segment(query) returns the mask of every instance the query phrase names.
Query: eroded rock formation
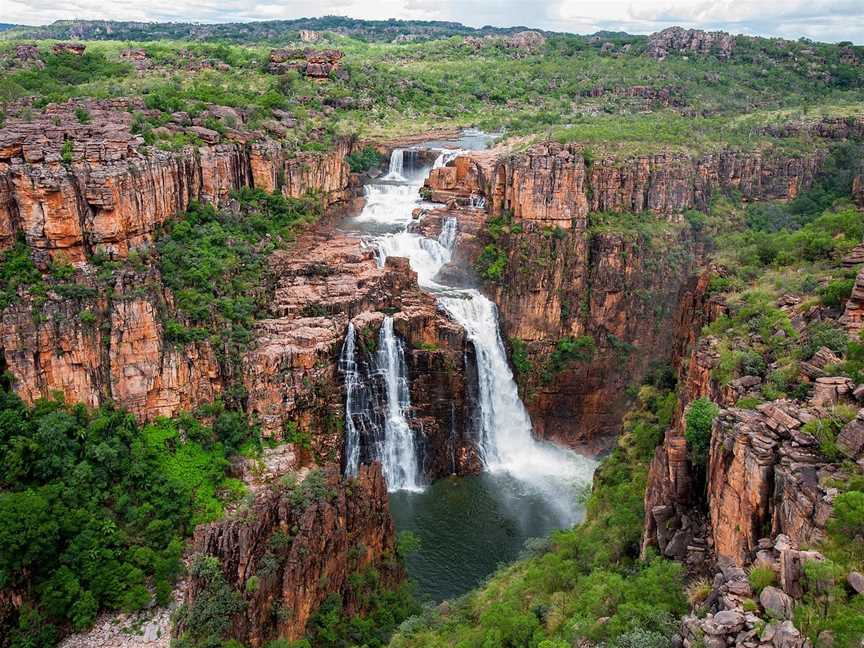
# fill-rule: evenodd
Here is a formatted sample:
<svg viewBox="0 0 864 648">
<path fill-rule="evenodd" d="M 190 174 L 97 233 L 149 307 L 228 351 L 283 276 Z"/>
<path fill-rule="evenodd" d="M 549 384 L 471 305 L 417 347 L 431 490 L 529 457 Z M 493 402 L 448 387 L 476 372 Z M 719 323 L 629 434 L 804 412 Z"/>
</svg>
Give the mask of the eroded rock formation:
<svg viewBox="0 0 864 648">
<path fill-rule="evenodd" d="M 0 246 L 9 247 L 16 231 L 23 232 L 28 245 L 67 262 L 81 263 L 94 251 L 125 258 L 129 249 L 151 241 L 156 227 L 195 200 L 225 205 L 232 190 L 250 186 L 270 191 L 281 189 L 285 195 L 296 197 L 310 190 L 320 192 L 328 205 L 345 198 L 350 171 L 344 157 L 350 151 L 351 141 L 341 140 L 330 153 L 303 153 L 296 157 L 288 156 L 277 142 L 264 139 L 253 142 L 257 135 L 236 129 L 225 133 L 229 141 L 184 149 L 175 153 L 144 146 L 144 140 L 131 132 L 133 116 L 127 109 L 144 107 L 124 100 L 88 103 L 89 123 L 80 123 L 75 115 L 76 104 L 52 105 L 32 123 L 12 119 L 0 133 Z"/>
<path fill-rule="evenodd" d="M 387 502 L 386 486 L 378 465 L 362 466 L 356 479 L 341 480 L 337 470 L 316 471 L 301 481 L 277 482 L 260 492 L 248 510 L 240 510 L 222 521 L 200 526 L 196 529 L 193 547 L 196 553 L 217 558 L 228 584 L 243 595 L 244 609 L 232 619 L 230 635 L 247 645 L 258 647 L 277 636 L 295 640 L 303 637 L 309 620 L 328 596 L 334 593 L 339 597 L 346 615 L 364 614 L 369 611 L 361 591 L 351 582 L 351 577 L 374 568 L 382 588 L 394 588 L 405 577 L 395 555 L 395 533 Z M 192 576 L 187 591 L 187 603 L 191 608 L 201 595 L 206 584 Z"/>
<path fill-rule="evenodd" d="M 650 36 L 646 53 L 650 57 L 662 60 L 670 54 L 702 56 L 713 55 L 722 60 L 729 59 L 734 51 L 735 39 L 733 35 L 720 31 L 711 32 L 693 29 L 685 29 L 677 26 L 665 29 Z"/>
</svg>

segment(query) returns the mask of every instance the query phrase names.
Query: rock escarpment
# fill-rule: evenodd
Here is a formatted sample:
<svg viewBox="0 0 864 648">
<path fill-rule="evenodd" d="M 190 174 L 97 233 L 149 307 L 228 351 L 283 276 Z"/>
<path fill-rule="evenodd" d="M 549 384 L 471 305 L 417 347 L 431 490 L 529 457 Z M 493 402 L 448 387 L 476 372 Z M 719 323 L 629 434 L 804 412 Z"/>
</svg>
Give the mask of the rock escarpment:
<svg viewBox="0 0 864 648">
<path fill-rule="evenodd" d="M 229 586 L 243 596 L 242 610 L 231 618 L 230 637 L 257 648 L 276 636 L 294 640 L 303 638 L 308 623 L 327 597 L 334 594 L 341 600 L 343 613 L 350 616 L 368 613 L 368 600 L 353 578 L 374 569 L 381 587 L 393 589 L 405 577 L 396 557 L 394 525 L 388 509 L 386 487 L 378 465 L 362 466 L 357 478 L 342 480 L 335 470 L 316 470 L 298 481 L 286 480 L 262 489 L 248 509 L 239 510 L 222 521 L 197 527 L 193 547 L 197 555 L 215 557 Z M 206 597 L 208 583 L 195 575 L 193 570 L 186 596 L 187 609 L 194 611 L 196 603 Z M 186 630 L 181 620 L 180 633 Z"/>
<path fill-rule="evenodd" d="M 228 203 L 230 191 L 251 186 L 296 197 L 308 191 L 320 192 L 327 205 L 346 199 L 350 170 L 344 158 L 350 150 L 351 140 L 341 140 L 331 152 L 289 155 L 277 141 L 264 138 L 263 134 L 235 129 L 226 131 L 225 141 L 171 152 L 144 146 L 143 139 L 132 133 L 133 110 L 143 110 L 143 106 L 133 101 L 117 100 L 86 103 L 90 122 L 80 124 L 74 113 L 79 104 L 52 104 L 33 122 L 11 119 L 0 132 L 0 246 L 9 247 L 18 231 L 24 236 L 28 245 L 48 257 L 79 264 L 96 252 L 125 258 L 131 248 L 150 242 L 157 227 L 194 200 L 221 205 Z M 206 128 L 199 134 L 209 139 Z M 216 130 L 209 133 L 221 140 Z"/>
<path fill-rule="evenodd" d="M 434 300 L 419 291 L 413 272 L 397 258 L 378 269 L 372 250 L 363 250 L 359 240 L 339 234 L 326 222 L 314 226 L 289 252 L 277 252 L 270 260 L 268 313 L 250 330 L 250 340 L 235 362 L 208 338 L 192 342 L 169 340 L 168 325 L 178 317 L 173 295 L 160 276 L 153 246 L 160 225 L 195 199 L 235 210 L 231 190 L 248 186 L 296 198 L 314 191 L 327 206 L 353 195 L 346 157 L 352 141 L 342 139 L 331 152 L 287 154 L 276 140 L 232 141 L 169 152 L 146 146 L 129 130 L 132 118 L 123 102 L 93 102 L 88 105 L 92 122 L 83 125 L 71 117 L 72 104 L 51 108 L 33 124 L 13 122 L 0 132 L 0 233 L 6 248 L 20 237 L 37 266 L 44 271 L 70 262 L 75 270 L 74 283 L 42 294 L 21 293 L 18 301 L 5 309 L 0 320 L 0 349 L 16 390 L 27 402 L 56 394 L 94 406 L 112 401 L 144 420 L 177 414 L 222 397 L 243 408 L 267 436 L 281 438 L 290 423 L 303 434 L 314 431 L 311 451 L 318 457 L 337 461 L 341 453 L 344 406 L 337 360 L 349 320 L 357 318 L 367 330 L 377 330 L 385 311 L 394 313 L 397 329 L 407 342 L 409 363 L 417 375 L 413 419 L 427 440 L 430 475 L 446 474 L 471 463 L 463 420 L 466 345 L 463 333 L 436 309 Z M 103 277 L 106 260 L 119 266 L 108 285 Z M 234 110 L 211 106 L 209 112 L 234 120 Z"/>
<path fill-rule="evenodd" d="M 720 31 L 711 32 L 693 29 L 686 29 L 676 26 L 665 29 L 650 36 L 646 53 L 650 57 L 663 60 L 670 54 L 702 56 L 713 55 L 722 60 L 728 59 L 733 55 L 735 44 L 735 37 L 728 33 Z"/>
</svg>

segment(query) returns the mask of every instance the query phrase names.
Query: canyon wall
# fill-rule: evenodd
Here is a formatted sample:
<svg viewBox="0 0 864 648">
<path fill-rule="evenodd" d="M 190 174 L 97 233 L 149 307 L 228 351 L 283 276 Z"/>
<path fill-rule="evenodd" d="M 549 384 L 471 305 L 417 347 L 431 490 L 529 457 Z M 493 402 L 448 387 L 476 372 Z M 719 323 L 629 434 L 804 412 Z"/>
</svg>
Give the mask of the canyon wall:
<svg viewBox="0 0 864 648">
<path fill-rule="evenodd" d="M 243 609 L 231 618 L 230 637 L 256 648 L 277 637 L 295 640 L 304 637 L 308 622 L 328 597 L 335 594 L 341 602 L 343 613 L 350 616 L 369 613 L 368 592 L 354 579 L 374 570 L 379 588 L 393 589 L 403 580 L 404 574 L 396 556 L 394 524 L 389 512 L 386 488 L 379 465 L 361 466 L 358 477 L 341 479 L 335 470 L 315 471 L 299 482 L 276 483 L 262 490 L 248 509 L 237 511 L 219 522 L 198 526 L 192 548 L 197 555 L 217 558 L 226 582 L 243 598 Z M 206 601 L 208 581 L 193 569 L 186 595 L 187 610 L 194 611 L 196 603 Z M 182 621 L 179 628 L 180 635 L 189 626 Z"/>
<path fill-rule="evenodd" d="M 697 156 L 668 153 L 587 161 L 583 147 L 576 144 L 544 143 L 515 154 L 487 151 L 458 157 L 446 166 L 432 171 L 425 185 L 431 199 L 449 205 L 470 237 L 460 259 L 472 265 L 483 255 L 485 245 L 506 259 L 500 276 L 485 282 L 485 289 L 499 306 L 503 332 L 516 345 L 524 344 L 531 367 L 518 378 L 537 433 L 571 444 L 593 444 L 616 433 L 626 404 L 625 388 L 653 363 L 671 361 L 684 350 L 679 340 L 684 339 L 703 254 L 698 234 L 683 215 L 689 210 L 706 210 L 712 197 L 723 192 L 738 192 L 743 200 L 792 199 L 811 184 L 825 156 L 818 150 L 806 157 L 785 157 L 771 150 L 723 151 Z M 596 349 L 591 357 L 550 367 L 561 340 L 591 338 Z M 488 200 L 488 218 L 497 219 L 497 237 L 493 241 L 482 218 L 469 206 L 479 198 Z"/>
<path fill-rule="evenodd" d="M 280 189 L 285 196 L 299 197 L 309 191 L 319 193 L 327 206 L 345 198 L 350 174 L 345 158 L 353 142 L 347 139 L 339 140 L 331 152 L 290 154 L 277 142 L 265 138 L 262 133 L 235 131 L 227 134 L 224 142 L 184 147 L 177 152 L 144 146 L 143 140 L 132 132 L 132 108 L 144 108 L 128 101 L 89 103 L 90 123 L 82 124 L 75 118 L 73 104 L 53 105 L 31 123 L 13 120 L 0 131 L 0 246 L 9 247 L 17 231 L 22 233 L 28 245 L 52 258 L 80 264 L 95 252 L 124 258 L 130 249 L 152 241 L 155 228 L 195 200 L 225 205 L 232 190 L 250 186 L 270 191 Z"/>
<path fill-rule="evenodd" d="M 238 358 L 228 358 L 223 348 L 207 339 L 191 343 L 172 342 L 166 334 L 167 322 L 178 318 L 172 292 L 165 286 L 156 265 L 153 245 L 160 225 L 196 200 L 234 210 L 231 192 L 245 186 L 296 198 L 310 193 L 320 198 L 325 209 L 356 196 L 357 182 L 345 159 L 354 142 L 341 138 L 330 151 L 288 153 L 280 143 L 254 131 L 227 129 L 221 141 L 169 151 L 150 146 L 132 132 L 133 110 L 147 112 L 138 101 L 88 102 L 89 123 L 79 123 L 74 111 L 78 104 L 51 105 L 30 122 L 12 119 L 0 132 L 0 246 L 9 248 L 19 237 L 40 271 L 71 263 L 75 276 L 63 287 L 48 283 L 44 292 L 19 290 L 18 299 L 0 313 L 0 352 L 17 393 L 27 402 L 55 395 L 94 406 L 112 401 L 143 420 L 174 415 L 221 397 L 244 408 L 266 436 L 280 438 L 288 432 L 312 437 L 310 453 L 323 462 L 340 460 L 345 409 L 337 360 L 349 319 L 376 333 L 385 312 L 393 312 L 398 331 L 406 341 L 412 373 L 416 374 L 413 419 L 426 441 L 428 470 L 434 476 L 477 469 L 465 421 L 465 359 L 470 353 L 462 331 L 437 311 L 434 300 L 423 294 L 405 260 L 393 259 L 378 269 L 372 252 L 333 229 L 330 217 L 312 226 L 288 252 L 276 252 L 269 260 L 272 293 L 265 318 L 257 322 Z M 104 260 L 122 262 L 107 285 L 102 273 Z M 217 132 L 201 133 L 209 141 L 220 138 Z M 211 107 L 213 115 L 235 110 Z"/>
</svg>

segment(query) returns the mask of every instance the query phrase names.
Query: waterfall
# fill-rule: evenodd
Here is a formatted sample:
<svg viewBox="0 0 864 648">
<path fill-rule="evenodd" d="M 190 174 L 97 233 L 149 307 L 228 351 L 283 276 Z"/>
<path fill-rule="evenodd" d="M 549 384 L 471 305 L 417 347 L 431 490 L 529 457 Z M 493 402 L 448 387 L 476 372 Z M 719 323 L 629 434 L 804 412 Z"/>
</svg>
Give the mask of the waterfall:
<svg viewBox="0 0 864 648">
<path fill-rule="evenodd" d="M 384 179 L 390 179 L 395 180 L 404 179 L 403 171 L 404 165 L 404 150 L 397 148 L 392 151 L 391 154 L 388 172 Z"/>
<path fill-rule="evenodd" d="M 433 163 L 433 169 L 444 167 L 451 161 L 460 155 L 461 155 L 467 152 L 462 149 L 453 150 L 445 149 L 437 156 Z"/>
<path fill-rule="evenodd" d="M 440 233 L 437 240 L 440 245 L 449 252 L 452 253 L 455 244 L 457 233 L 457 219 L 454 217 L 448 217 L 444 222 Z"/>
<path fill-rule="evenodd" d="M 422 490 L 415 437 L 406 418 L 406 413 L 410 407 L 410 397 L 407 370 L 402 342 L 395 336 L 392 316 L 386 316 L 379 332 L 379 347 L 377 353 L 378 368 L 383 376 L 386 389 L 386 408 L 383 447 L 379 458 L 382 464 L 382 469 L 389 490 Z"/>
<path fill-rule="evenodd" d="M 478 386 L 478 420 L 474 422 L 477 448 L 486 470 L 513 485 L 504 489 L 516 498 L 525 493 L 539 493 L 563 525 L 575 522 L 581 510 L 573 490 L 576 483 L 589 483 L 595 463 L 553 443 L 534 439 L 530 418 L 520 398 L 500 334 L 497 310 L 493 303 L 476 289 L 457 289 L 436 283 L 435 278 L 442 266 L 450 261 L 456 243 L 458 223 L 453 216 L 444 220 L 437 240 L 408 231 L 413 209 L 420 204 L 418 189 L 422 181 L 415 172 L 409 180 L 404 177 L 404 157 L 401 148 L 392 152 L 387 182 L 366 186 L 367 203 L 356 220 L 371 237 L 367 244 L 375 249 L 377 262 L 383 266 L 389 256 L 406 257 L 417 275 L 420 286 L 436 295 L 440 306 L 451 318 L 462 326 L 475 351 Z M 410 409 L 410 393 L 403 346 L 394 333 L 392 317 L 386 317 L 379 333 L 379 344 L 374 363 L 382 392 L 367 396 L 374 386 L 349 397 L 374 404 L 379 413 L 370 429 L 360 429 L 358 436 L 372 458 L 380 460 L 389 490 L 422 490 L 422 474 L 417 442 L 406 418 Z M 445 149 L 434 162 L 433 168 L 441 167 L 465 151 Z M 451 463 L 455 467 L 455 440 L 452 436 L 448 439 Z M 471 206 L 485 207 L 485 198 L 472 195 Z M 356 433 L 355 422 L 348 424 L 346 415 L 346 438 Z"/>
<path fill-rule="evenodd" d="M 355 358 L 355 330 L 353 323 L 349 322 L 346 336 L 340 356 L 339 363 L 339 370 L 343 374 L 346 394 L 345 401 L 345 474 L 349 476 L 356 476 L 359 470 L 360 448 L 360 435 L 355 423 L 354 419 L 359 413 L 356 409 L 357 393 L 362 387 Z"/>
</svg>

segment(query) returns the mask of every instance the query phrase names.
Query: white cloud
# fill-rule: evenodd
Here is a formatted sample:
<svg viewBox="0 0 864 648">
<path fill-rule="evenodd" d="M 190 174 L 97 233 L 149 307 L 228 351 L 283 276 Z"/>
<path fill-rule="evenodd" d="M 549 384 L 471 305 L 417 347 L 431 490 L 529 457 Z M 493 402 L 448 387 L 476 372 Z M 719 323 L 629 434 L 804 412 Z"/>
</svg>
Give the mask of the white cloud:
<svg viewBox="0 0 864 648">
<path fill-rule="evenodd" d="M 219 22 L 293 18 L 331 14 L 373 19 L 395 18 L 457 21 L 476 27 L 488 24 L 500 26 L 522 25 L 551 30 L 585 33 L 606 29 L 648 33 L 673 25 L 791 38 L 803 36 L 826 41 L 848 40 L 864 44 L 864 6 L 860 0 L 468 0 L 267 0 L 260 2 L 237 0 L 115 0 L 71 0 L 61 3 L 51 0 L 1 0 L 0 20 L 28 24 L 44 24 L 59 19 L 111 19 L 122 20 Z"/>
</svg>

